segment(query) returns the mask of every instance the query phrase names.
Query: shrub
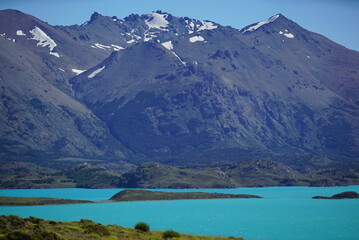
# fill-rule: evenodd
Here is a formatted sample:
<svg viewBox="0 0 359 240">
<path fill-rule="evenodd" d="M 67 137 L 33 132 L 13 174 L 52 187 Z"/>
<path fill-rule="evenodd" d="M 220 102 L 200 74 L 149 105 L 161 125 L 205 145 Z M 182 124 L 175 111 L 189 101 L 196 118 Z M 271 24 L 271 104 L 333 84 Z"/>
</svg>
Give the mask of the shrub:
<svg viewBox="0 0 359 240">
<path fill-rule="evenodd" d="M 150 228 L 148 224 L 144 222 L 138 222 L 135 226 L 134 228 L 137 230 L 139 230 L 145 232 L 149 232 L 150 230 Z"/>
<path fill-rule="evenodd" d="M 17 216 L 13 215 L 9 215 L 8 217 L 7 215 L 7 219 L 11 226 L 15 228 L 20 228 L 24 226 L 26 222 L 25 221 L 25 220 Z"/>
<path fill-rule="evenodd" d="M 7 219 L 3 216 L 1 216 L 0 219 L 0 230 L 5 230 L 7 227 L 7 221 L 8 223 Z"/>
<path fill-rule="evenodd" d="M 84 233 L 89 234 L 93 233 L 98 235 L 101 236 L 110 236 L 110 233 L 106 227 L 100 224 L 96 223 L 91 223 L 83 227 L 85 231 L 84 232 Z"/>
<path fill-rule="evenodd" d="M 34 224 L 39 224 L 45 220 L 41 219 L 35 217 L 29 216 L 31 217 L 25 218 L 25 220 L 29 221 Z"/>
<path fill-rule="evenodd" d="M 31 239 L 42 240 L 62 240 L 63 238 L 59 236 L 55 233 L 53 232 L 43 231 L 39 231 L 35 233 L 31 236 L 33 238 Z"/>
<path fill-rule="evenodd" d="M 162 235 L 164 239 L 172 238 L 176 238 L 180 237 L 180 234 L 179 233 L 172 230 L 166 230 L 168 231 L 164 231 Z"/>
<path fill-rule="evenodd" d="M 25 233 L 18 231 L 14 231 L 16 232 L 9 233 L 6 238 L 8 240 L 32 240 L 31 236 Z"/>
</svg>

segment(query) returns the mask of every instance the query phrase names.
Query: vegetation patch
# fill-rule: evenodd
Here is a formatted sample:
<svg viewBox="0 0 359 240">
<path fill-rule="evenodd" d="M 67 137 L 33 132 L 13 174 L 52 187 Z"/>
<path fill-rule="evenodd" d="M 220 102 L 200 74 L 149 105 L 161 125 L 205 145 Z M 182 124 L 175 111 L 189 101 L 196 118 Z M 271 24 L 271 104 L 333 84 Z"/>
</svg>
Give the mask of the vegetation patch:
<svg viewBox="0 0 359 240">
<path fill-rule="evenodd" d="M 243 240 L 243 238 L 212 237 L 206 236 L 195 236 L 177 233 L 171 230 L 163 232 L 155 231 L 144 231 L 132 228 L 125 228 L 115 225 L 104 225 L 88 220 L 83 220 L 75 222 L 65 222 L 49 221 L 32 217 L 24 218 L 9 215 L 11 216 L 0 216 L 0 240 L 75 240 L 73 239 L 80 240 L 98 239 L 109 240 L 120 239 L 143 240 L 155 240 L 176 238 L 186 240 L 217 240 L 232 239 Z"/>
<path fill-rule="evenodd" d="M 168 231 L 164 231 L 162 235 L 164 239 L 177 238 L 181 237 L 180 236 L 180 234 L 179 233 L 172 230 L 166 230 Z"/>
<path fill-rule="evenodd" d="M 43 205 L 64 204 L 72 204 L 89 203 L 93 203 L 92 201 L 80 200 L 64 199 L 56 198 L 52 198 L 32 197 L 0 197 L 0 206 L 24 206 Z M 35 221 L 35 217 L 29 220 L 31 221 Z"/>
<path fill-rule="evenodd" d="M 150 228 L 148 224 L 144 222 L 140 222 L 136 224 L 134 228 L 137 230 L 139 230 L 143 232 L 149 232 L 150 230 Z"/>
</svg>

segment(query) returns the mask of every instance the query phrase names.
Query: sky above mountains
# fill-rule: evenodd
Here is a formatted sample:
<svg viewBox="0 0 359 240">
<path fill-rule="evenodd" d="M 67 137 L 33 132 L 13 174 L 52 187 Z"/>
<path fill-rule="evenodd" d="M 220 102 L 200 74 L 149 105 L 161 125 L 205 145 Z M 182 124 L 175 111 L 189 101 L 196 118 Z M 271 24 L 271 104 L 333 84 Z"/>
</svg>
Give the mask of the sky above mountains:
<svg viewBox="0 0 359 240">
<path fill-rule="evenodd" d="M 179 17 L 189 17 L 204 20 L 210 20 L 226 26 L 227 25 L 240 29 L 248 25 L 262 20 L 268 18 L 274 14 L 281 13 L 290 19 L 296 22 L 308 30 L 319 33 L 348 48 L 359 51 L 359 28 L 357 25 L 359 22 L 359 0 L 245 0 L 210 0 L 206 1 L 192 0 L 171 1 L 167 0 L 153 0 L 149 1 L 145 0 L 130 1 L 116 0 L 79 0 L 75 1 L 71 0 L 64 0 L 60 1 L 52 0 L 36 0 L 32 1 L 26 0 L 0 0 L 0 9 L 16 9 L 32 15 L 53 25 L 66 25 L 81 24 L 88 20 L 93 12 L 98 12 L 103 15 L 108 16 L 116 16 L 119 18 L 123 18 L 133 13 L 140 14 L 144 14 L 152 11 L 161 10 L 172 14 Z"/>
</svg>

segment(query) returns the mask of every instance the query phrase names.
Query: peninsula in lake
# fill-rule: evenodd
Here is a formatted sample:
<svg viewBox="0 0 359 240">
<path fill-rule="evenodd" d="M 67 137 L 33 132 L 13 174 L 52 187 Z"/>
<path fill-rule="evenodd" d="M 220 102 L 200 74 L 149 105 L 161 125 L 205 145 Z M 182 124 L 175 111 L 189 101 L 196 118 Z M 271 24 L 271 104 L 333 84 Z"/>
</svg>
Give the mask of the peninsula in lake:
<svg viewBox="0 0 359 240">
<path fill-rule="evenodd" d="M 332 197 L 320 196 L 316 196 L 312 198 L 314 199 L 350 199 L 359 198 L 359 194 L 356 192 L 352 191 L 348 191 L 346 192 L 345 192 L 333 195 Z"/>
<path fill-rule="evenodd" d="M 178 200 L 201 199 L 219 199 L 240 198 L 261 198 L 260 196 L 243 194 L 228 194 L 218 193 L 196 192 L 163 192 L 159 191 L 137 190 L 133 190 L 127 189 L 129 190 L 122 190 L 109 199 L 115 201 L 140 201 L 163 200 Z"/>
</svg>

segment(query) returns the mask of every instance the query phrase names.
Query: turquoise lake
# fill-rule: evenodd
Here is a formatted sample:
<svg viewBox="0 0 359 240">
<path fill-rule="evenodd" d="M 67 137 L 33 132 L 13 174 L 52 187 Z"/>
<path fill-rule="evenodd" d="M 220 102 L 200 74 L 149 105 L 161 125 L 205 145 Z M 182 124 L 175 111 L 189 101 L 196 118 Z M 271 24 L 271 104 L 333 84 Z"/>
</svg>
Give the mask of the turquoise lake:
<svg viewBox="0 0 359 240">
<path fill-rule="evenodd" d="M 230 193 L 255 194 L 264 197 L 263 199 L 233 199 L 199 200 L 161 201 L 133 202 L 92 204 L 40 206 L 24 207 L 0 207 L 0 215 L 17 215 L 23 217 L 33 216 L 50 220 L 65 221 L 77 221 L 81 219 L 88 219 L 105 224 L 116 224 L 126 227 L 133 227 L 138 221 L 145 221 L 150 225 L 152 230 L 165 230 L 172 229 L 179 232 L 200 235 L 225 236 L 240 236 L 250 240 L 340 240 L 359 240 L 359 199 L 327 200 L 310 198 L 317 195 L 329 196 L 346 191 L 354 191 L 359 192 L 359 186 L 348 186 L 346 187 L 279 187 L 257 188 L 182 190 L 161 190 L 181 192 L 192 191 Z M 28 189 L 24 190 L 0 190 L 0 196 L 16 196 L 49 197 L 103 201 L 109 198 L 122 189 Z"/>
</svg>

